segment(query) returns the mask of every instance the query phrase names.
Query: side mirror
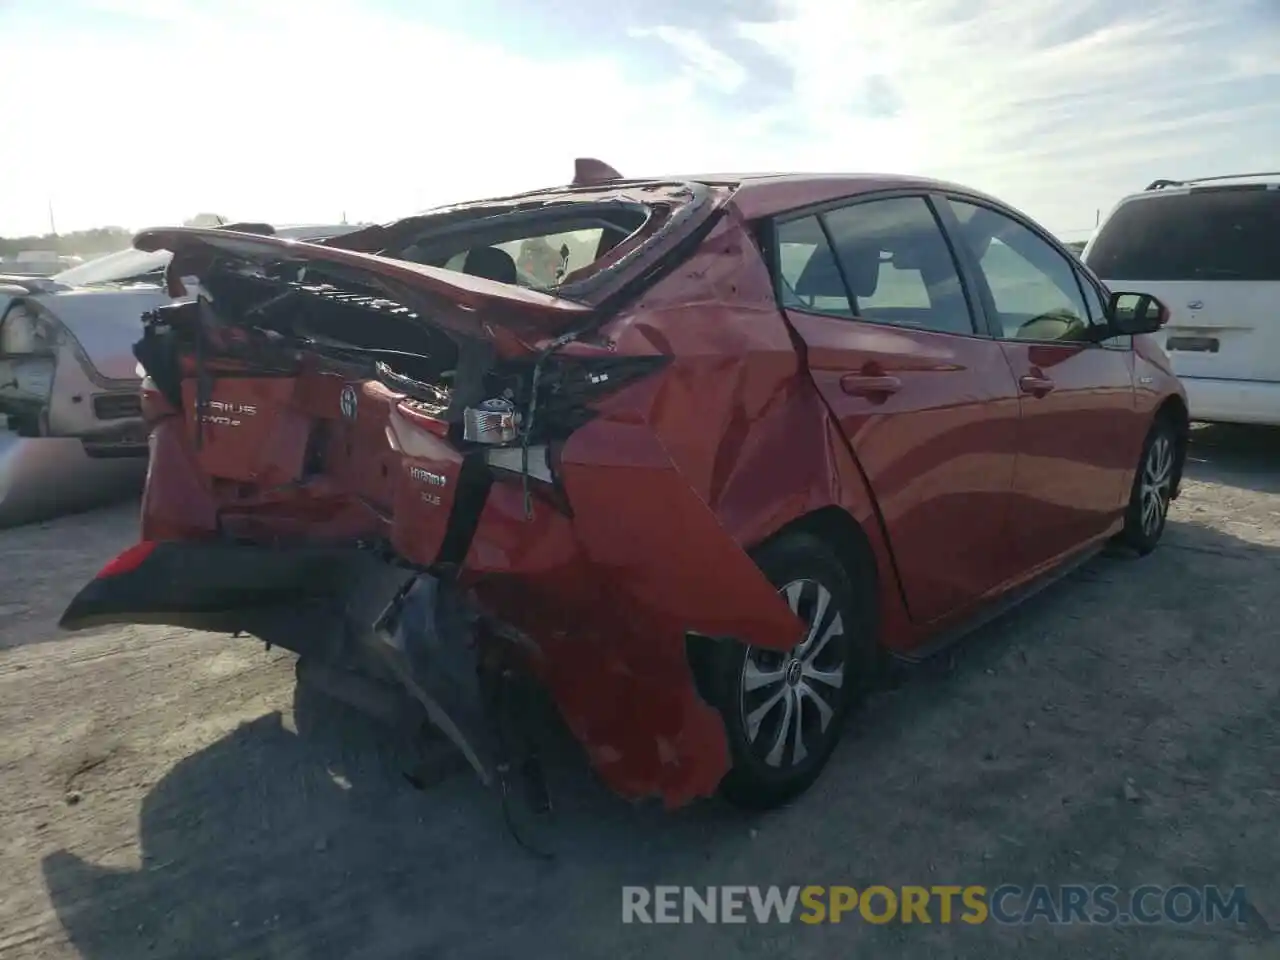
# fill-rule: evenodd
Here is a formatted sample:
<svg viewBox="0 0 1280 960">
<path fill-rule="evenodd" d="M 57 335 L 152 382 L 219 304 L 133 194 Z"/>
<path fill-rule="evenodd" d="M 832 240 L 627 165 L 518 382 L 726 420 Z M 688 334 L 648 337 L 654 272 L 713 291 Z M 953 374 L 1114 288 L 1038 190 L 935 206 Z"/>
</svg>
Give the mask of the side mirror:
<svg viewBox="0 0 1280 960">
<path fill-rule="evenodd" d="M 1112 293 L 1108 306 L 1108 319 L 1111 327 L 1117 335 L 1133 335 L 1154 333 L 1164 326 L 1170 316 L 1168 308 L 1157 298 L 1148 294 L 1126 292 Z"/>
</svg>

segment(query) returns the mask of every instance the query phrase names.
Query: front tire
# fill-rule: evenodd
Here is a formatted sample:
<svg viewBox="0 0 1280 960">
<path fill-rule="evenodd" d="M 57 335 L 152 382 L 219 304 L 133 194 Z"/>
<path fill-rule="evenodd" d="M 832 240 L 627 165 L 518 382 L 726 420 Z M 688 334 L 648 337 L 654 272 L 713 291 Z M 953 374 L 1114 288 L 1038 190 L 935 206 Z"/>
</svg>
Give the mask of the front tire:
<svg viewBox="0 0 1280 960">
<path fill-rule="evenodd" d="M 1164 531 L 1176 477 L 1178 440 L 1173 424 L 1166 417 L 1158 417 L 1154 423 L 1145 441 L 1134 479 L 1123 528 L 1117 539 L 1119 543 L 1132 549 L 1140 556 L 1145 556 L 1155 549 Z"/>
<path fill-rule="evenodd" d="M 752 809 L 769 809 L 790 801 L 808 789 L 821 773 L 840 739 L 847 714 L 872 686 L 877 659 L 874 632 L 872 580 L 861 570 L 851 576 L 828 546 L 812 535 L 788 534 L 762 547 L 755 556 L 757 565 L 810 630 L 797 646 L 786 653 L 739 644 L 726 644 L 715 662 L 715 680 L 731 753 L 732 768 L 720 787 L 723 796 L 733 804 Z"/>
</svg>

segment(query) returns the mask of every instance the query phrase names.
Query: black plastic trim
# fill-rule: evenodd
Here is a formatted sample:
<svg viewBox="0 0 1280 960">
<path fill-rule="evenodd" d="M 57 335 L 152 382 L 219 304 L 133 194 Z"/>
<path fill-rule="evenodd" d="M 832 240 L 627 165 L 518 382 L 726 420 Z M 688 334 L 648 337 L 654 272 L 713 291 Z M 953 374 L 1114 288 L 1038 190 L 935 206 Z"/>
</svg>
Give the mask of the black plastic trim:
<svg viewBox="0 0 1280 960">
<path fill-rule="evenodd" d="M 493 477 L 486 460 L 486 448 L 478 448 L 467 452 L 464 456 L 457 480 L 458 489 L 436 561 L 437 566 L 459 567 L 465 561 L 480 521 L 493 481 Z"/>
</svg>

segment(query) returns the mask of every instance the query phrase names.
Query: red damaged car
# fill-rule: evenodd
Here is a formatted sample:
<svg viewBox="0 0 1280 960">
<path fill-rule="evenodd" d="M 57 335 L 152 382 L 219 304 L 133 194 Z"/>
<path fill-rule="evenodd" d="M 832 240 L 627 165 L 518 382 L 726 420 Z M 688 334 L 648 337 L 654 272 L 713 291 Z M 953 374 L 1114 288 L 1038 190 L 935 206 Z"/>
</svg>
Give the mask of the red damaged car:
<svg viewBox="0 0 1280 960">
<path fill-rule="evenodd" d="M 906 177 L 791 175 L 624 179 L 602 164 L 582 161 L 573 185 L 451 207 L 313 245 L 219 230 L 175 229 L 141 233 L 138 248 L 172 250 L 171 283 L 195 276 L 201 295 L 148 313 L 136 354 L 147 373 L 142 399 L 153 432 L 140 542 L 110 563 L 69 604 L 63 627 L 157 622 L 254 636 L 379 690 L 409 692 L 490 784 L 536 756 L 513 704 L 521 683 L 545 687 L 603 780 L 625 797 L 659 796 L 670 806 L 718 791 L 753 807 L 784 803 L 814 781 L 886 653 L 918 659 L 1113 540 L 1144 554 L 1156 547 L 1181 479 L 1188 427 L 1183 391 L 1151 334 L 1168 313 L 1143 293 L 1112 293 L 1041 227 L 999 201 L 956 185 Z M 535 278 L 515 263 L 526 241 L 551 248 L 558 260 Z"/>
</svg>

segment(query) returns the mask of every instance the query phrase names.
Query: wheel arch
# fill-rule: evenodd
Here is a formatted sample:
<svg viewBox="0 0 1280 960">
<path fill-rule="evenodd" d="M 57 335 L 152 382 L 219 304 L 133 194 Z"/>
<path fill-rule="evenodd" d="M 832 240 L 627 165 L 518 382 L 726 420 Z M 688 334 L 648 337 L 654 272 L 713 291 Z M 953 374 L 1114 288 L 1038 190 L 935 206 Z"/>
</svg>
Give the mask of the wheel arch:
<svg viewBox="0 0 1280 960">
<path fill-rule="evenodd" d="M 865 578 L 865 587 L 873 620 L 872 627 L 879 643 L 880 638 L 881 604 L 880 594 L 881 576 L 875 551 L 870 538 L 864 528 L 849 512 L 837 505 L 829 504 L 794 518 L 751 549 L 757 550 L 772 542 L 794 534 L 805 534 L 813 537 L 832 550 L 851 580 Z"/>
<path fill-rule="evenodd" d="M 1152 423 L 1163 420 L 1171 424 L 1175 432 L 1175 459 L 1173 485 L 1170 499 L 1176 499 L 1179 493 L 1189 441 L 1190 424 L 1189 411 L 1184 399 L 1179 394 L 1171 394 L 1157 406 Z"/>
<path fill-rule="evenodd" d="M 796 534 L 809 535 L 830 549 L 852 581 L 864 578 L 870 625 L 881 657 L 887 655 L 882 628 L 884 601 L 881 594 L 881 573 L 875 549 L 867 532 L 854 516 L 838 505 L 827 504 L 795 517 L 765 537 L 750 545 L 747 552 L 753 556 L 767 545 Z M 713 664 L 717 648 L 724 642 L 719 639 L 690 635 L 686 637 L 686 655 L 697 691 L 702 699 L 709 704 L 722 704 L 729 693 L 715 683 Z"/>
</svg>

